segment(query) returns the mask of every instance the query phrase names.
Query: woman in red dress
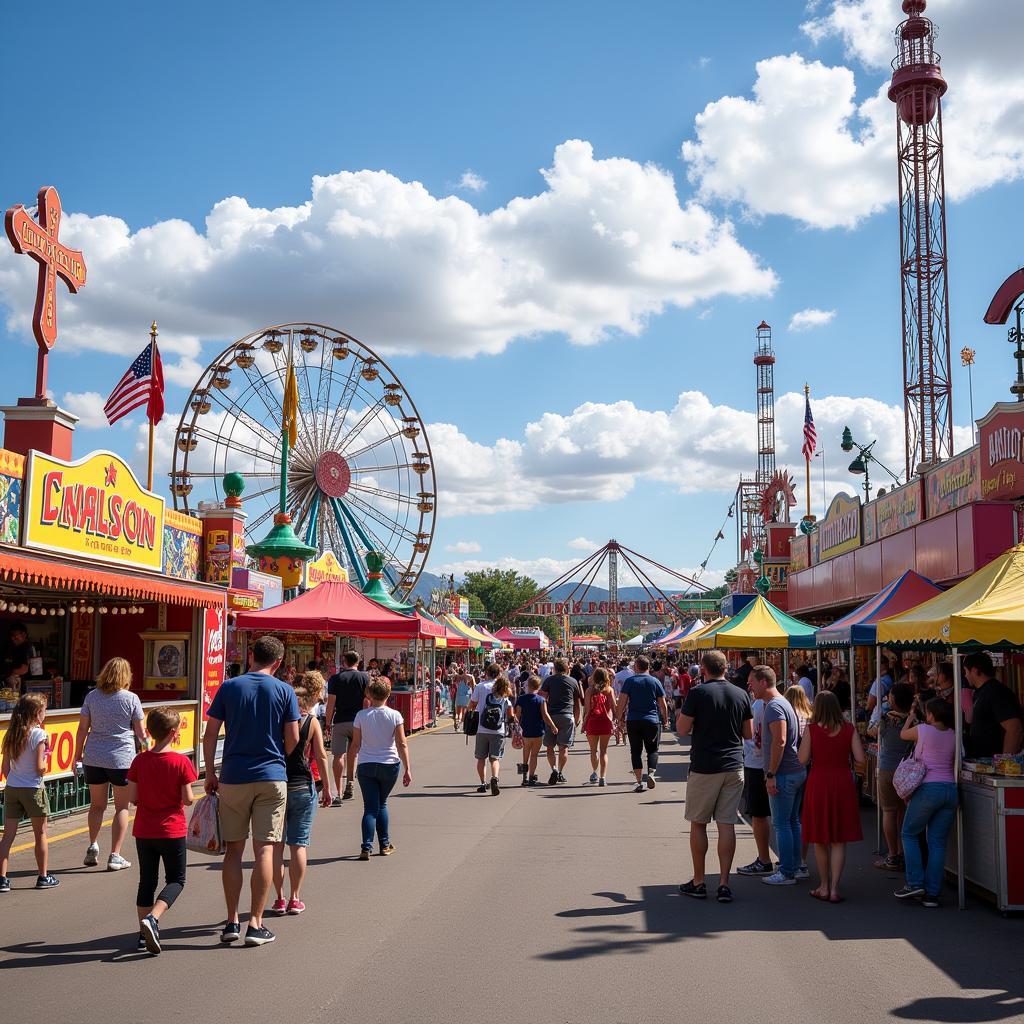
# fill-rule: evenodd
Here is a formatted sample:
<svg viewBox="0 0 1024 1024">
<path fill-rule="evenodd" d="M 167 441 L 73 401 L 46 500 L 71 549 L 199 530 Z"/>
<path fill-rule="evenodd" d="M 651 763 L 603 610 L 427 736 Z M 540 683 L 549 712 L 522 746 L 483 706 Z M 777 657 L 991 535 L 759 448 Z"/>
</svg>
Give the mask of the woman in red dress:
<svg viewBox="0 0 1024 1024">
<path fill-rule="evenodd" d="M 608 762 L 608 747 L 613 728 L 616 705 L 615 694 L 608 672 L 601 668 L 595 668 L 591 674 L 590 683 L 585 696 L 584 719 L 584 729 L 589 743 L 592 768 L 590 783 L 605 787 Z"/>
<path fill-rule="evenodd" d="M 809 893 L 813 897 L 831 903 L 842 902 L 838 885 L 845 864 L 847 843 L 862 840 L 857 790 L 850 764 L 851 755 L 858 766 L 866 763 L 863 747 L 855 728 L 844 720 L 838 699 L 830 691 L 822 691 L 815 697 L 811 719 L 800 743 L 799 758 L 802 764 L 810 765 L 804 796 L 802 823 L 804 841 L 813 845 L 820 879 L 819 887 Z"/>
</svg>

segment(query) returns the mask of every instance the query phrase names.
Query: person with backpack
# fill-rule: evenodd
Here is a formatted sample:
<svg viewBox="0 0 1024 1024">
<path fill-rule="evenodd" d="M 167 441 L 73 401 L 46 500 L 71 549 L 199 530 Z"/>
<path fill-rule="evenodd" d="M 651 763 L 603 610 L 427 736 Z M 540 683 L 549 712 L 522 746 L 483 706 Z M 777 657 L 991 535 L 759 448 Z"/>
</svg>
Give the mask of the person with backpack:
<svg viewBox="0 0 1024 1024">
<path fill-rule="evenodd" d="M 498 666 L 491 664 L 485 669 L 485 679 L 475 687 L 470 704 L 470 711 L 476 711 L 479 716 L 475 741 L 475 751 L 477 770 L 480 781 L 477 793 L 487 793 L 488 787 L 485 778 L 485 766 L 489 761 L 491 775 L 489 787 L 492 796 L 500 794 L 499 780 L 500 760 L 504 752 L 506 720 L 512 705 L 510 698 L 511 687 L 506 676 L 500 676 Z"/>
<path fill-rule="evenodd" d="M 541 682 L 539 676 L 529 674 L 525 685 L 526 691 L 516 700 L 513 713 L 522 731 L 523 741 L 522 755 L 523 761 L 523 775 L 522 786 L 534 786 L 539 783 L 536 771 L 541 742 L 546 728 L 554 732 L 556 727 L 547 710 L 547 703 L 539 693 Z"/>
<path fill-rule="evenodd" d="M 316 764 L 322 789 L 321 806 L 331 807 L 330 789 L 324 780 L 328 779 L 326 755 L 321 726 L 313 711 L 322 698 L 325 688 L 323 676 L 317 671 L 308 671 L 293 682 L 300 714 L 299 743 L 286 757 L 287 795 L 283 841 L 275 844 L 273 859 L 273 881 L 277 897 L 271 907 L 272 913 L 295 915 L 303 913 L 306 908 L 300 897 L 307 866 L 307 853 L 310 841 L 311 828 L 317 805 L 316 785 L 312 768 Z M 283 896 L 285 871 L 284 854 L 286 844 L 289 851 L 288 871 L 291 893 L 287 903 Z"/>
</svg>

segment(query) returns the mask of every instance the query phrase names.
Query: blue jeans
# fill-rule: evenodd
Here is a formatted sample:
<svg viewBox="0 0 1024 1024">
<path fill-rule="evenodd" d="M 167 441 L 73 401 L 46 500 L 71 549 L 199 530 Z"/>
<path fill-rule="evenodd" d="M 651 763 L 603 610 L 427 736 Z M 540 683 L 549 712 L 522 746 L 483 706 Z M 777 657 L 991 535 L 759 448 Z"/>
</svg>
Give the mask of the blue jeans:
<svg viewBox="0 0 1024 1024">
<path fill-rule="evenodd" d="M 795 877 L 802 861 L 802 840 L 800 816 L 802 792 L 806 781 L 806 768 L 799 771 L 776 775 L 777 795 L 769 795 L 772 823 L 776 833 L 781 873 L 790 878 Z"/>
<path fill-rule="evenodd" d="M 386 802 L 400 775 L 401 765 L 370 762 L 359 762 L 356 775 L 362 793 L 364 808 L 361 824 L 362 836 L 361 849 L 372 850 L 375 832 L 381 847 L 389 845 L 389 816 Z"/>
<path fill-rule="evenodd" d="M 958 799 L 957 783 L 945 782 L 925 782 L 911 795 L 902 827 L 906 882 L 908 886 L 924 888 L 927 895 L 939 896 L 943 887 L 947 839 L 955 820 Z M 926 832 L 927 850 L 927 866 L 923 862 L 919 836 Z"/>
</svg>

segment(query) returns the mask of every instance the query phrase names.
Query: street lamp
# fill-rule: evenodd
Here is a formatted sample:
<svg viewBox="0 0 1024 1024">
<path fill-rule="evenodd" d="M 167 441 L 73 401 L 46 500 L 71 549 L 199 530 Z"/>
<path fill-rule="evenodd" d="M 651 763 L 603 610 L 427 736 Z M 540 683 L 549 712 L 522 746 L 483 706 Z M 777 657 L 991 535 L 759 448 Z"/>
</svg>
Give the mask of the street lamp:
<svg viewBox="0 0 1024 1024">
<path fill-rule="evenodd" d="M 966 346 L 960 350 L 962 365 L 968 369 L 969 382 L 970 412 L 972 427 L 972 440 L 977 441 L 973 402 L 973 387 L 972 370 L 975 360 L 976 350 Z"/>
<path fill-rule="evenodd" d="M 867 445 L 862 445 L 854 440 L 848 425 L 843 432 L 841 446 L 844 451 L 849 452 L 856 448 L 858 453 L 850 463 L 848 469 L 850 473 L 864 476 L 864 482 L 865 502 L 870 501 L 870 477 L 869 469 L 872 462 L 876 463 L 892 477 L 896 484 L 901 485 L 898 477 L 874 455 L 872 449 L 877 442 L 877 438 Z"/>
</svg>

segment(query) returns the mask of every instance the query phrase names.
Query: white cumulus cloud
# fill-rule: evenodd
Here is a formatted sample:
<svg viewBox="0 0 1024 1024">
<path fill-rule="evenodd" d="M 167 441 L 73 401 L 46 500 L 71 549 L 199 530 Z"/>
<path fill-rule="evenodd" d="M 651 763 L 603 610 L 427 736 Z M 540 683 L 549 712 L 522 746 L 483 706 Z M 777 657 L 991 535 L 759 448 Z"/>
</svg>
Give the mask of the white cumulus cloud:
<svg viewBox="0 0 1024 1024">
<path fill-rule="evenodd" d="M 474 171 L 470 169 L 465 171 L 461 176 L 457 186 L 460 190 L 478 193 L 487 189 L 488 182 Z"/>
<path fill-rule="evenodd" d="M 476 554 L 480 553 L 482 549 L 480 543 L 473 541 L 460 541 L 446 546 L 446 551 L 457 554 Z"/>
<path fill-rule="evenodd" d="M 598 159 L 587 141 L 574 140 L 558 145 L 540 191 L 483 214 L 457 196 L 435 197 L 421 183 L 404 181 L 384 171 L 345 171 L 313 179 L 310 199 L 297 206 L 258 209 L 236 195 L 216 203 L 201 232 L 182 220 L 166 220 L 134 231 L 119 217 L 66 213 L 61 238 L 87 255 L 90 280 L 78 295 L 60 297 L 64 347 L 126 353 L 142 348 L 150 320 L 159 321 L 167 378 L 187 385 L 196 379 L 202 358 L 201 340 L 232 340 L 267 325 L 308 318 L 344 329 L 381 351 L 465 356 L 502 351 L 512 340 L 555 331 L 578 344 L 593 344 L 615 333 L 639 334 L 649 318 L 669 306 L 687 307 L 714 297 L 764 295 L 773 291 L 777 277 L 740 244 L 729 221 L 718 219 L 699 203 L 681 201 L 671 174 L 656 166 L 620 158 Z M 11 332 L 27 332 L 35 294 L 35 263 L 0 245 L 0 296 Z"/>
<path fill-rule="evenodd" d="M 597 550 L 601 545 L 596 542 L 592 541 L 585 537 L 580 536 L 569 541 L 567 546 L 572 549 L 587 552 L 592 552 Z"/>
<path fill-rule="evenodd" d="M 836 310 L 823 310 L 812 308 L 807 308 L 793 314 L 789 322 L 788 330 L 792 332 L 802 332 L 824 326 L 830 323 L 836 316 Z"/>
<path fill-rule="evenodd" d="M 79 418 L 79 426 L 86 429 L 101 429 L 109 426 L 103 408 L 107 398 L 96 392 L 89 391 L 85 392 L 65 392 L 60 401 L 61 406 Z"/>
</svg>

